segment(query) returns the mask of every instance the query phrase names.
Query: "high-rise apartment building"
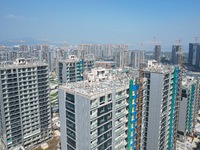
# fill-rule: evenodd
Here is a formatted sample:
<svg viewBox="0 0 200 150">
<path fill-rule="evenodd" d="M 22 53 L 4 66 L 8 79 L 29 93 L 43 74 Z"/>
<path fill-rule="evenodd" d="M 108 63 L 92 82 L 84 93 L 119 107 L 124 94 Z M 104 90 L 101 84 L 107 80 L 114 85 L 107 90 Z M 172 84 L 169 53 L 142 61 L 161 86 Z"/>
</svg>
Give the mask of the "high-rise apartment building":
<svg viewBox="0 0 200 150">
<path fill-rule="evenodd" d="M 144 51 L 130 51 L 130 65 L 131 67 L 139 69 L 140 65 L 140 63 L 144 63 Z"/>
<path fill-rule="evenodd" d="M 138 101 L 138 79 L 133 77 L 131 74 L 125 73 L 122 71 L 121 73 L 117 72 L 106 76 L 106 79 L 93 82 L 93 80 L 87 80 L 75 83 L 69 83 L 65 85 L 60 86 L 59 91 L 59 100 L 61 127 L 61 150 L 82 149 L 92 150 L 97 149 L 101 150 L 124 149 L 135 149 L 137 140 L 139 138 L 137 132 L 137 117 L 138 109 L 137 105 Z"/>
<path fill-rule="evenodd" d="M 181 49 L 181 45 L 173 45 L 172 48 L 172 55 L 171 60 L 172 64 L 176 65 L 181 63 L 182 55 L 182 53 L 180 53 L 182 48 Z"/>
<path fill-rule="evenodd" d="M 123 47 L 124 47 L 124 45 L 108 44 L 80 44 L 78 50 L 79 48 L 79 53 L 86 54 L 93 54 L 97 59 L 99 58 L 103 59 L 101 58 L 112 58 L 114 57 L 116 52 Z"/>
<path fill-rule="evenodd" d="M 119 45 L 119 48 L 117 49 L 115 53 L 115 57 L 113 58 L 115 58 L 116 66 L 120 68 L 124 68 L 124 67 L 129 65 L 129 56 L 128 45 Z"/>
<path fill-rule="evenodd" d="M 189 65 L 197 67 L 200 67 L 200 44 L 198 43 L 189 43 L 189 48 L 188 61 Z"/>
<path fill-rule="evenodd" d="M 161 53 L 161 45 L 155 45 L 154 52 L 154 58 L 159 64 L 161 60 L 161 55 L 160 57 Z"/>
<path fill-rule="evenodd" d="M 197 86 L 197 80 L 193 77 L 191 77 L 187 76 L 183 78 L 182 87 L 182 94 L 180 104 L 179 118 L 178 129 L 178 136 L 180 140 L 184 140 L 185 133 L 186 134 L 191 134 L 193 131 L 195 116 L 195 112 L 197 112 L 199 111 L 194 109 L 196 108 L 195 105 L 197 100 L 198 102 L 198 91 L 199 93 Z"/>
<path fill-rule="evenodd" d="M 48 68 L 47 64 L 36 62 L 28 62 L 24 59 L 18 59 L 12 64 L 1 64 L 0 69 L 0 113 L 0 124 L 1 122 L 0 131 L 0 137 L 5 146 L 9 150 L 16 146 L 21 145 L 27 148 L 38 144 L 51 138 L 51 118 L 49 96 Z"/>
<path fill-rule="evenodd" d="M 84 70 L 91 69 L 93 68 L 94 64 L 94 57 L 91 56 L 93 55 L 87 56 L 85 56 L 84 59 L 77 58 L 75 55 L 71 55 L 67 58 L 69 59 L 63 59 L 59 60 L 58 65 L 58 72 L 57 70 L 58 76 L 57 74 L 59 81 L 60 85 L 62 83 L 71 82 L 82 81 L 83 79 L 83 74 Z"/>
<path fill-rule="evenodd" d="M 147 98 L 146 103 L 144 102 L 144 116 L 143 115 L 144 120 L 142 129 L 143 133 L 142 144 L 142 149 L 151 150 L 164 150 L 162 149 L 170 150 L 175 149 L 176 135 L 178 123 L 179 100 L 180 92 L 179 86 L 180 82 L 180 70 L 178 66 L 175 67 L 171 66 L 167 66 L 155 64 L 144 69 L 144 73 L 147 80 Z"/>
</svg>

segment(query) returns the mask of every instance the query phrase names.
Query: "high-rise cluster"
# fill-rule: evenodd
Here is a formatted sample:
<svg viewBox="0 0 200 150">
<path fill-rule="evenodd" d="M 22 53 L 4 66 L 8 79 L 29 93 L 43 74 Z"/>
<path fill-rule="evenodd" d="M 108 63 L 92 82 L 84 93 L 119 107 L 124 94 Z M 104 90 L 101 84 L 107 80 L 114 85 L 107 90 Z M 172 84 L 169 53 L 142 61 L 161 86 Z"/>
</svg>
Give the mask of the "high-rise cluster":
<svg viewBox="0 0 200 150">
<path fill-rule="evenodd" d="M 180 89 L 179 87 L 180 81 L 180 68 L 171 66 L 162 66 L 158 64 L 154 64 L 154 66 L 143 69 L 143 76 L 139 77 L 137 71 L 133 71 L 132 69 L 111 71 L 106 73 L 106 78 L 100 80 L 96 80 L 100 77 L 94 73 L 95 82 L 92 82 L 89 77 L 85 81 L 63 85 L 59 88 L 59 98 L 61 122 L 61 148 L 64 149 L 101 149 L 158 149 L 174 149 L 176 141 L 176 136 L 178 124 L 178 117 Z"/>
</svg>

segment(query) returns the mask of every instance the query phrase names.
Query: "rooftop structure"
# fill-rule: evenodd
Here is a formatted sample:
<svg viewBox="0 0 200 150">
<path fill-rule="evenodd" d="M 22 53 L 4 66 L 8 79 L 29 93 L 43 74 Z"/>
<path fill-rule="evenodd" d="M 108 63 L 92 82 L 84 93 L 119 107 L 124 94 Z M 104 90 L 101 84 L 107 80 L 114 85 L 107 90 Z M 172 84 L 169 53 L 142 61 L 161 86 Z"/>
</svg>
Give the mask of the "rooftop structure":
<svg viewBox="0 0 200 150">
<path fill-rule="evenodd" d="M 174 72 L 174 66 L 170 65 L 166 65 L 158 64 L 159 63 L 155 60 L 148 60 L 147 65 L 148 66 L 144 68 L 143 67 L 144 71 L 148 72 L 163 73 L 163 74 L 169 72 Z"/>
</svg>

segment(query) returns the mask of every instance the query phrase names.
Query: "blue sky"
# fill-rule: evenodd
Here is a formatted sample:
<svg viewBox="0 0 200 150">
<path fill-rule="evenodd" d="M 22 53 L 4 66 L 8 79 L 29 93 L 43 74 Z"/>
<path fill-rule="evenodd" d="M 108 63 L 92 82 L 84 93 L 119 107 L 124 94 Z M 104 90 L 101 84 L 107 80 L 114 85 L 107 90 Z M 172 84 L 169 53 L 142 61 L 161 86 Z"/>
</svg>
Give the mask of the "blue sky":
<svg viewBox="0 0 200 150">
<path fill-rule="evenodd" d="M 200 0 L 61 0 L 57 1 L 53 0 L 12 0 L 0 0 L 0 40 L 19 39 L 26 37 L 30 37 L 36 39 L 48 39 L 52 42 L 62 42 L 66 41 L 68 44 L 91 43 L 118 43 L 133 44 L 135 49 L 139 47 L 139 43 L 143 42 L 144 47 L 149 47 L 153 46 L 153 37 L 156 36 L 156 40 L 161 42 L 163 49 L 171 49 L 171 45 L 175 44 L 175 40 L 182 39 L 182 45 L 187 49 L 189 42 L 194 42 L 194 36 L 200 36 Z"/>
</svg>

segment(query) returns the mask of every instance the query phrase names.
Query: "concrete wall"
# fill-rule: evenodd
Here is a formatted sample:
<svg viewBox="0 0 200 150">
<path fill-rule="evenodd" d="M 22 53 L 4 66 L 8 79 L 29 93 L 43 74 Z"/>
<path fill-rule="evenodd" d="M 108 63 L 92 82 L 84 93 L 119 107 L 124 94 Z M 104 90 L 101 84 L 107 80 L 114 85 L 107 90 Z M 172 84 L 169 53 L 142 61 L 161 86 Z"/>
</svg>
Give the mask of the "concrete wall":
<svg viewBox="0 0 200 150">
<path fill-rule="evenodd" d="M 186 119 L 187 115 L 186 117 L 187 113 L 187 108 L 188 98 L 182 98 L 181 102 L 180 103 L 179 119 L 178 127 L 178 131 L 184 132 L 185 134 L 186 126 Z"/>
<path fill-rule="evenodd" d="M 61 140 L 61 150 L 65 150 L 67 149 L 67 145 L 66 132 L 66 110 L 65 105 L 66 99 L 66 95 L 63 89 L 58 89 L 59 105 L 60 122 Z"/>
<path fill-rule="evenodd" d="M 157 150 L 159 147 L 158 142 L 159 144 L 158 138 L 159 140 L 159 131 L 160 121 L 161 109 L 162 91 L 163 75 L 161 74 L 155 73 L 151 73 L 150 82 L 150 90 L 149 107 L 148 125 L 147 142 L 147 150 Z"/>
<path fill-rule="evenodd" d="M 87 99 L 87 98 L 77 95 L 75 95 L 75 121 L 76 139 L 76 149 L 79 150 L 89 150 L 91 145 L 90 142 L 90 100 Z"/>
</svg>

